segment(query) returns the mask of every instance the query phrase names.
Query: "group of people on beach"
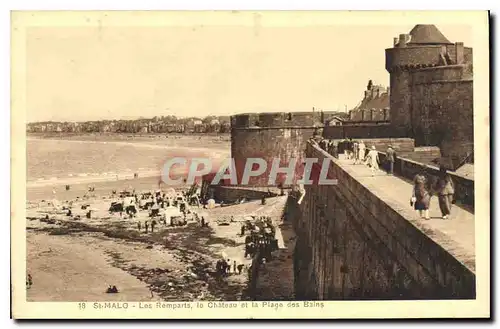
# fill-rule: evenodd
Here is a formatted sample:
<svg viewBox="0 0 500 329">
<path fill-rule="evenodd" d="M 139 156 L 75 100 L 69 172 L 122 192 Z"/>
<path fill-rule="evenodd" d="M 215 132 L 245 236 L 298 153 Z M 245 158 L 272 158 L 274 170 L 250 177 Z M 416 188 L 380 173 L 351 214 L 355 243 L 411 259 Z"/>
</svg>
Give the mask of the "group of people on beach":
<svg viewBox="0 0 500 329">
<path fill-rule="evenodd" d="M 241 274 L 245 265 L 243 264 L 238 264 L 236 260 L 231 261 L 231 259 L 220 258 L 216 263 L 216 273 L 220 276 L 226 276 L 230 274 L 231 273 L 237 274 Z"/>
<path fill-rule="evenodd" d="M 252 223 L 249 219 L 242 223 L 240 232 L 240 236 L 245 236 L 245 249 L 244 256 L 245 260 L 249 255 L 252 259 L 257 256 L 259 263 L 264 263 L 270 260 L 272 252 L 278 249 L 277 239 L 275 237 L 275 230 L 270 217 L 266 216 L 251 217 L 256 222 Z M 216 272 L 221 276 L 225 276 L 231 273 L 237 274 L 241 274 L 246 265 L 222 256 L 216 264 Z M 251 266 L 247 266 L 247 270 L 251 271 Z"/>
<path fill-rule="evenodd" d="M 250 221 L 246 221 L 241 227 L 241 236 L 245 236 L 245 250 L 244 257 L 250 256 L 252 258 L 256 255 L 258 255 L 260 259 L 271 259 L 271 253 L 278 249 L 277 239 L 275 237 L 275 229 L 270 218 L 265 216 L 256 219 L 256 223 L 251 223 Z"/>
</svg>

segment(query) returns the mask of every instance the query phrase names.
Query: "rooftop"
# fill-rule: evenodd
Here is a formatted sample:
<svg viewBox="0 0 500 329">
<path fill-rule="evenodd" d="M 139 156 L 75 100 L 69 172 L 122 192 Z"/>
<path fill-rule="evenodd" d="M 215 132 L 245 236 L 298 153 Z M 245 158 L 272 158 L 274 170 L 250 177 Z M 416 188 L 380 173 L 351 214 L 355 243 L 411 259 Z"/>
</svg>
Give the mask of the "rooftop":
<svg viewBox="0 0 500 329">
<path fill-rule="evenodd" d="M 364 98 L 360 104 L 353 109 L 354 111 L 366 109 L 382 109 L 389 108 L 389 103 L 390 101 L 389 94 L 386 92 L 384 93 L 378 97 L 370 98 Z"/>
<path fill-rule="evenodd" d="M 410 40 L 409 45 L 427 45 L 448 44 L 454 44 L 448 40 L 439 30 L 435 25 L 428 25 L 418 24 L 409 33 L 411 37 Z"/>
</svg>

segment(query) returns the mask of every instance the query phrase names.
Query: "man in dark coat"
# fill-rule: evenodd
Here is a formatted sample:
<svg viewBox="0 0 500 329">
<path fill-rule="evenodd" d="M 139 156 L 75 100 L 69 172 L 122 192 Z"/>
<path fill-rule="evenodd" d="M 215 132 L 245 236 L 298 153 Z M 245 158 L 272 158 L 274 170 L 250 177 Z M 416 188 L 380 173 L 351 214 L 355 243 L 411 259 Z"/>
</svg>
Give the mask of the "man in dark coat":
<svg viewBox="0 0 500 329">
<path fill-rule="evenodd" d="M 391 175 L 393 175 L 394 169 L 394 164 L 396 156 L 396 154 L 394 150 L 390 144 L 389 146 L 386 153 L 386 158 L 388 174 Z"/>
</svg>

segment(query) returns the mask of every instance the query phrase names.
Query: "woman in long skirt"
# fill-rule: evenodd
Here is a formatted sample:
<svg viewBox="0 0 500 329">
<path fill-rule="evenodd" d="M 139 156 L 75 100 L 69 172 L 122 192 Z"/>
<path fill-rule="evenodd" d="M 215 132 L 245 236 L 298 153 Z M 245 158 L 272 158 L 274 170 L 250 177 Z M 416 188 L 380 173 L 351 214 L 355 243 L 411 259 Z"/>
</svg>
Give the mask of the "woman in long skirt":
<svg viewBox="0 0 500 329">
<path fill-rule="evenodd" d="M 372 173 L 372 177 L 374 175 L 375 171 L 379 170 L 379 158 L 378 153 L 375 146 L 372 146 L 372 148 L 368 154 L 368 163 L 371 168 Z"/>
<path fill-rule="evenodd" d="M 431 196 L 427 188 L 427 180 L 423 171 L 415 176 L 414 180 L 413 197 L 415 201 L 414 204 L 414 209 L 419 211 L 420 217 L 429 220 L 429 212 L 430 198 Z"/>
<path fill-rule="evenodd" d="M 443 219 L 447 219 L 450 214 L 453 201 L 454 191 L 454 187 L 453 182 L 445 167 L 441 166 L 440 168 L 438 181 L 437 182 L 437 191 L 439 204 Z"/>
</svg>

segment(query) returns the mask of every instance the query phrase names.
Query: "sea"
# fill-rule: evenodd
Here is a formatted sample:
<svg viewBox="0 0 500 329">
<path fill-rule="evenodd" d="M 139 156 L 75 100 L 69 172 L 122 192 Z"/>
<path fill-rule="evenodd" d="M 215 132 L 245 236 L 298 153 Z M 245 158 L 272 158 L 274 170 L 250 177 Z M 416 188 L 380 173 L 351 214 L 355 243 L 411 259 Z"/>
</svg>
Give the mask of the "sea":
<svg viewBox="0 0 500 329">
<path fill-rule="evenodd" d="M 220 149 L 204 148 L 201 142 L 198 147 L 176 146 L 162 145 L 157 143 L 118 141 L 90 141 L 39 139 L 30 138 L 27 141 L 27 187 L 35 187 L 79 183 L 102 182 L 123 179 L 131 179 L 136 172 L 140 177 L 161 175 L 164 164 L 169 158 L 176 157 L 192 158 L 197 157 L 206 157 L 218 159 L 228 156 L 229 148 L 225 149 L 222 145 Z"/>
</svg>

